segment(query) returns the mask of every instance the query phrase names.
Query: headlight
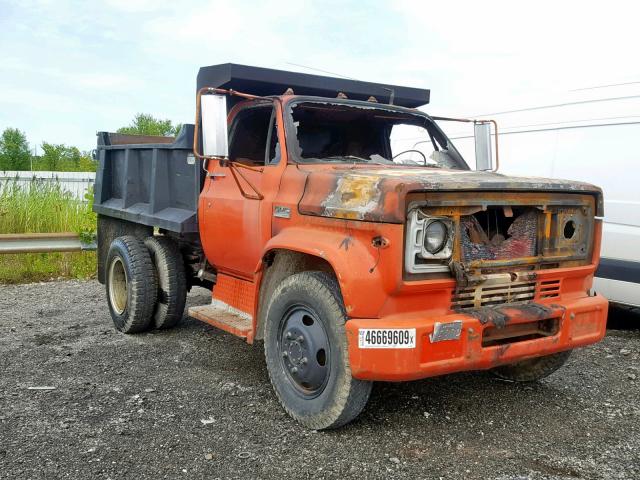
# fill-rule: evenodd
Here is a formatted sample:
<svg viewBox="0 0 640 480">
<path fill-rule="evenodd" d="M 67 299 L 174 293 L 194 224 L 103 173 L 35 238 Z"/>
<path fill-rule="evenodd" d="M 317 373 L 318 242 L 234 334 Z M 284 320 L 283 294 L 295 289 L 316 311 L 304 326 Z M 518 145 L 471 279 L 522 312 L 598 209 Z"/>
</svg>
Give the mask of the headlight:
<svg viewBox="0 0 640 480">
<path fill-rule="evenodd" d="M 435 254 L 442 250 L 445 245 L 447 238 L 448 230 L 444 223 L 438 219 L 434 221 L 430 222 L 426 228 L 424 238 L 424 248 L 431 254 Z"/>
<path fill-rule="evenodd" d="M 407 272 L 414 273 L 449 272 L 448 263 L 453 251 L 453 223 L 450 218 L 429 216 L 419 209 L 410 210 L 407 219 L 405 254 L 405 267 Z"/>
</svg>

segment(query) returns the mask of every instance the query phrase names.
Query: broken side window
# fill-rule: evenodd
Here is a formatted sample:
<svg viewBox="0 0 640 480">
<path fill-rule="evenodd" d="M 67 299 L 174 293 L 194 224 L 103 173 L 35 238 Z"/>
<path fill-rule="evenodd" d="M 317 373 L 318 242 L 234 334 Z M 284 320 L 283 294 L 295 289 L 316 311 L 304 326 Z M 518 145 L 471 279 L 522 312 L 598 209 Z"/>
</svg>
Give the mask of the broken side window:
<svg viewBox="0 0 640 480">
<path fill-rule="evenodd" d="M 249 165 L 264 165 L 267 148 L 267 141 L 269 137 L 273 109 L 271 105 L 266 106 L 254 106 L 246 107 L 238 112 L 233 119 L 230 129 L 229 138 L 229 158 L 233 161 Z"/>
</svg>

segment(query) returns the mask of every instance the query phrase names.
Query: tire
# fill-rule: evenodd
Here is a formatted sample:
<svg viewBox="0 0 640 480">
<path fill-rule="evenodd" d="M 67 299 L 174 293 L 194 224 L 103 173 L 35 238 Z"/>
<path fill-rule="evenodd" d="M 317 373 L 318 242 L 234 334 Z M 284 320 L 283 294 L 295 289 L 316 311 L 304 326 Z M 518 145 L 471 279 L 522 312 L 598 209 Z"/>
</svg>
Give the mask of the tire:
<svg viewBox="0 0 640 480">
<path fill-rule="evenodd" d="M 519 382 L 533 382 L 549 376 L 565 364 L 571 354 L 571 350 L 567 350 L 562 352 L 526 360 L 515 363 L 502 366 L 490 370 L 493 375 L 504 380 Z"/>
<path fill-rule="evenodd" d="M 357 417 L 366 405 L 373 383 L 352 378 L 349 362 L 345 329 L 346 315 L 339 287 L 333 277 L 323 272 L 302 272 L 287 277 L 277 286 L 267 308 L 264 343 L 266 363 L 270 379 L 280 403 L 289 415 L 306 427 L 317 430 L 340 427 Z"/>
<path fill-rule="evenodd" d="M 158 288 L 157 301 L 154 310 L 152 324 L 159 329 L 167 329 L 175 326 L 182 318 L 184 312 L 187 292 L 186 288 L 185 271 L 183 259 L 177 243 L 168 237 L 155 236 L 146 238 L 144 243 L 148 250 L 156 271 L 158 282 Z"/>
<path fill-rule="evenodd" d="M 110 246 L 106 259 L 106 287 L 107 299 L 111 315 L 116 329 L 124 333 L 130 334 L 137 333 L 147 330 L 150 324 L 156 301 L 157 293 L 157 284 L 156 273 L 147 249 L 142 241 L 132 236 L 123 236 L 115 239 Z"/>
</svg>

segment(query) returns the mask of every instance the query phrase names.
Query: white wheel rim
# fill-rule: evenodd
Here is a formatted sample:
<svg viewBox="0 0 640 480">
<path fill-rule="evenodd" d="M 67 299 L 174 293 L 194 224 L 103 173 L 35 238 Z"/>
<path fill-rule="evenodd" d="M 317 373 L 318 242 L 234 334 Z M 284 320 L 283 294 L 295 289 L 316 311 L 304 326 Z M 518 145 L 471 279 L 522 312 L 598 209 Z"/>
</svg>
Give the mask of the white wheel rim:
<svg viewBox="0 0 640 480">
<path fill-rule="evenodd" d="M 127 287 L 128 280 L 125 268 L 121 258 L 117 255 L 112 261 L 109 268 L 109 300 L 114 311 L 119 315 L 123 314 L 126 309 L 128 300 Z"/>
</svg>

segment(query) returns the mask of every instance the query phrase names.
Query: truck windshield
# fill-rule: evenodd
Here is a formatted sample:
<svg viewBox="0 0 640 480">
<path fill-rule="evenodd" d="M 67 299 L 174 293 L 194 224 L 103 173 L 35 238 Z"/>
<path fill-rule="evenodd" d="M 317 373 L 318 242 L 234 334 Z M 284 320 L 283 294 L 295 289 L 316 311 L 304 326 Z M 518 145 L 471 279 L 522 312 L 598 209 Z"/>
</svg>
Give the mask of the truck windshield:
<svg viewBox="0 0 640 480">
<path fill-rule="evenodd" d="M 294 104 L 290 111 L 295 140 L 290 147 L 296 160 L 301 163 L 364 163 L 386 165 L 407 165 L 431 168 L 469 169 L 460 154 L 439 127 L 426 115 L 390 107 L 351 103 L 302 101 Z"/>
</svg>

